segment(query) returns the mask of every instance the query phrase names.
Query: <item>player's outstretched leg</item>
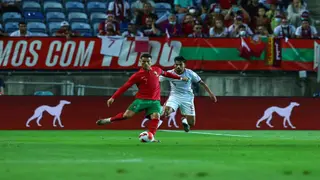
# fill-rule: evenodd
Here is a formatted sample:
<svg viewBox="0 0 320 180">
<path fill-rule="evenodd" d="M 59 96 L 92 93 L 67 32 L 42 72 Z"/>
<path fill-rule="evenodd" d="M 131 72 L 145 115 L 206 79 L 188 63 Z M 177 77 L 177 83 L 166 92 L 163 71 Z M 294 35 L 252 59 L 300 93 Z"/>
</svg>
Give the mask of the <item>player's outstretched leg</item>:
<svg viewBox="0 0 320 180">
<path fill-rule="evenodd" d="M 195 126 L 195 116 L 187 116 L 189 115 L 182 117 L 182 124 L 185 132 L 189 132 L 191 127 Z"/>
<path fill-rule="evenodd" d="M 127 111 L 123 113 L 123 112 L 116 115 L 112 117 L 107 118 L 98 120 L 96 123 L 98 125 L 110 124 L 111 123 L 115 121 L 119 121 L 127 119 L 133 117 L 135 114 L 136 113 L 130 110 L 125 110 Z"/>
</svg>

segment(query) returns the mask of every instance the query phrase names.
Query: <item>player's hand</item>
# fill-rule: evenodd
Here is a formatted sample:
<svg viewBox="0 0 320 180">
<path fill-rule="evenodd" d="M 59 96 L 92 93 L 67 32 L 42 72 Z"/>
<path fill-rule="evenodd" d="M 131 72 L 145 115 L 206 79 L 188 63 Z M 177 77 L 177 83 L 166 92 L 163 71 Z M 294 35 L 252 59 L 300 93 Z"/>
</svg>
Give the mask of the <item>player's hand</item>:
<svg viewBox="0 0 320 180">
<path fill-rule="evenodd" d="M 109 108 L 114 101 L 113 97 L 112 99 L 111 97 L 107 102 L 107 105 Z"/>
<path fill-rule="evenodd" d="M 210 99 L 215 102 L 217 102 L 217 99 L 215 95 L 211 94 L 210 95 Z"/>
<path fill-rule="evenodd" d="M 182 77 L 182 79 L 180 80 L 184 81 L 188 81 L 190 79 L 187 77 Z"/>
</svg>

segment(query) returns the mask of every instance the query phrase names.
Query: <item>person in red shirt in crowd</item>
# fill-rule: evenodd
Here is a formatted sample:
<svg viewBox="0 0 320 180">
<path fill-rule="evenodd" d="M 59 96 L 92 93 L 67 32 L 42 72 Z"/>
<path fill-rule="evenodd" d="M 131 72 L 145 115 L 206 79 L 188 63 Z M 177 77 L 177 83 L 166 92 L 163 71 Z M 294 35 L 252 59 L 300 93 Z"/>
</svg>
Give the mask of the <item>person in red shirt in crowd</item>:
<svg viewBox="0 0 320 180">
<path fill-rule="evenodd" d="M 138 14 L 136 18 L 135 24 L 141 26 L 142 26 L 146 25 L 146 21 L 147 17 L 152 17 L 154 19 L 158 19 L 157 15 L 153 13 L 152 14 L 152 9 L 153 9 L 150 3 L 149 2 L 145 2 L 147 3 L 144 3 L 143 12 L 138 12 Z"/>
<path fill-rule="evenodd" d="M 98 126 L 99 125 L 109 124 L 118 121 L 125 120 L 131 118 L 140 112 L 145 111 L 145 115 L 150 117 L 151 121 L 148 125 L 148 129 L 154 136 L 157 130 L 160 119 L 160 115 L 162 110 L 160 102 L 160 95 L 161 90 L 159 80 L 159 76 L 161 75 L 165 77 L 175 79 L 179 79 L 185 81 L 189 81 L 188 77 L 181 77 L 178 75 L 165 71 L 158 67 L 153 67 L 151 64 L 152 60 L 152 56 L 149 54 L 143 54 L 140 58 L 140 62 L 142 67 L 139 71 L 133 74 L 125 84 L 116 91 L 113 95 L 107 102 L 107 106 L 110 107 L 114 101 L 133 85 L 135 85 L 138 87 L 138 91 L 136 94 L 136 98 L 133 103 L 129 106 L 125 112 L 122 112 L 112 117 L 104 119 L 101 119 L 96 122 Z"/>
<path fill-rule="evenodd" d="M 193 29 L 195 22 L 195 20 L 191 14 L 186 14 L 186 16 L 184 18 L 183 22 L 182 29 L 184 36 L 188 36 L 188 35 L 193 33 Z"/>
<path fill-rule="evenodd" d="M 222 10 L 223 9 L 229 9 L 233 6 L 231 5 L 236 5 L 237 4 L 237 0 L 220 0 L 219 3 L 219 4 Z"/>
<path fill-rule="evenodd" d="M 206 38 L 208 37 L 207 34 L 203 33 L 203 27 L 201 23 L 200 22 L 196 22 L 193 28 L 193 33 L 189 34 L 188 37 L 197 38 Z"/>
<path fill-rule="evenodd" d="M 172 37 L 178 37 L 182 35 L 182 29 L 181 25 L 177 22 L 177 18 L 175 14 L 170 14 L 168 18 L 169 19 L 162 23 L 161 24 L 161 28 L 162 32 L 164 32 L 168 31 L 168 32 L 171 38 Z"/>
<path fill-rule="evenodd" d="M 271 33 L 272 31 L 271 27 L 271 23 L 270 19 L 266 16 L 266 11 L 265 7 L 261 5 L 258 10 L 258 16 L 253 17 L 251 25 L 251 29 L 255 29 L 259 26 L 263 26 L 267 28 L 268 32 Z"/>
<path fill-rule="evenodd" d="M 70 26 L 68 22 L 67 21 L 63 21 L 62 23 L 61 21 L 61 26 L 60 28 L 55 34 L 56 37 L 64 37 L 68 38 L 78 36 L 79 36 L 81 35 L 77 32 L 73 32 L 70 28 Z"/>
<path fill-rule="evenodd" d="M 110 1 L 108 9 L 108 13 L 110 13 L 114 15 L 116 20 L 120 22 L 125 21 L 130 21 L 131 17 L 130 6 L 128 2 L 124 0 L 115 0 L 111 2 Z"/>
<path fill-rule="evenodd" d="M 248 25 L 251 20 L 251 19 L 248 13 L 245 9 L 240 6 L 232 6 L 228 11 L 226 15 L 225 14 L 224 24 L 227 28 L 228 27 L 234 23 L 234 21 L 235 17 L 240 16 L 242 16 L 242 21 Z"/>
<path fill-rule="evenodd" d="M 98 31 L 99 29 L 99 34 L 103 35 L 104 34 L 106 33 L 107 29 L 107 28 L 112 29 L 117 33 L 115 34 L 120 34 L 120 26 L 119 24 L 115 19 L 113 14 L 108 14 L 107 19 L 99 24 Z"/>
</svg>

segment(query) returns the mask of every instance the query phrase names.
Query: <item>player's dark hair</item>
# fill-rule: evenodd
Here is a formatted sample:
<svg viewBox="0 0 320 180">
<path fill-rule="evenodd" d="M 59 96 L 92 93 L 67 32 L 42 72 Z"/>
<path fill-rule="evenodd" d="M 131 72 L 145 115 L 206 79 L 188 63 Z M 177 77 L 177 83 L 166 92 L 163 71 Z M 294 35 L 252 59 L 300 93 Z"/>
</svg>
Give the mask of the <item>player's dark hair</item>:
<svg viewBox="0 0 320 180">
<path fill-rule="evenodd" d="M 144 53 L 146 54 L 142 54 L 140 58 L 151 58 L 152 60 L 152 56 L 150 54 Z"/>
<path fill-rule="evenodd" d="M 187 60 L 182 56 L 178 56 L 174 58 L 175 63 L 177 61 L 179 61 L 185 63 L 186 63 Z"/>
<path fill-rule="evenodd" d="M 19 26 L 22 25 L 26 25 L 26 23 L 24 22 L 19 22 Z"/>
</svg>

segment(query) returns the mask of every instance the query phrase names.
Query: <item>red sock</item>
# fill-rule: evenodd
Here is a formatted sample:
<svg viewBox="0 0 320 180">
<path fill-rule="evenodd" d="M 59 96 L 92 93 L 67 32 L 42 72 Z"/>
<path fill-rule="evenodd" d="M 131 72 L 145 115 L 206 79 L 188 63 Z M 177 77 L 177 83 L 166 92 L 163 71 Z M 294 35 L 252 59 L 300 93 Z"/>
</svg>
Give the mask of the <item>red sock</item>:
<svg viewBox="0 0 320 180">
<path fill-rule="evenodd" d="M 154 136 L 156 132 L 158 127 L 159 119 L 151 119 L 148 125 L 148 129 L 150 133 L 151 132 Z"/>
<path fill-rule="evenodd" d="M 111 117 L 110 121 L 113 122 L 114 121 L 118 121 L 126 119 L 126 118 L 123 117 L 124 113 L 122 113 L 124 112 L 120 113 L 112 117 Z"/>
</svg>

